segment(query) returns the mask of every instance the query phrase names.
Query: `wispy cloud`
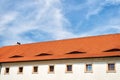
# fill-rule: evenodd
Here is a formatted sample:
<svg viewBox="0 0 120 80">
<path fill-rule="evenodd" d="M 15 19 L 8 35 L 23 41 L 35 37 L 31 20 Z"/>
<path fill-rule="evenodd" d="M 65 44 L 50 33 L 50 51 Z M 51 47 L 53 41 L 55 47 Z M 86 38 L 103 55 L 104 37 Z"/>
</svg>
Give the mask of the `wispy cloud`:
<svg viewBox="0 0 120 80">
<path fill-rule="evenodd" d="M 104 8 L 105 6 L 112 5 L 119 5 L 120 4 L 120 0 L 95 0 L 91 1 L 87 0 L 87 3 L 86 3 L 89 7 L 88 8 L 88 12 L 86 16 L 88 18 L 91 16 L 99 14 Z"/>
<path fill-rule="evenodd" d="M 74 17 L 79 16 L 77 17 L 81 19 L 79 19 L 78 18 L 78 23 L 74 25 L 77 25 L 75 26 L 77 30 L 77 32 L 80 31 L 78 30 L 83 28 L 85 31 L 84 27 L 86 27 L 86 31 L 82 32 L 84 31 L 78 32 L 80 33 L 76 35 L 79 36 L 98 35 L 103 34 L 116 33 L 120 32 L 117 28 L 119 28 L 120 26 L 120 24 L 118 24 L 120 20 L 119 12 L 120 10 L 120 0 L 95 0 L 89 1 L 91 0 L 86 0 L 86 1 L 81 4 L 82 3 L 77 3 L 79 4 L 72 6 L 74 5 L 68 4 L 70 6 L 65 8 L 71 12 L 68 13 L 74 13 L 72 16 L 76 16 Z M 73 12 L 76 12 L 80 14 L 74 15 L 75 14 L 77 13 L 75 13 Z M 112 7 L 112 9 L 108 9 L 110 8 Z M 112 31 L 113 29 L 114 31 L 114 32 Z M 76 20 L 77 20 L 77 19 L 73 19 Z M 68 12 L 67 10 L 67 14 Z"/>
<path fill-rule="evenodd" d="M 14 21 L 17 15 L 17 13 L 11 12 L 9 14 L 5 14 L 0 16 L 0 26 L 1 30 L 0 28 L 0 33 L 1 35 L 4 31 L 6 27 L 5 26 L 11 22 Z"/>
<path fill-rule="evenodd" d="M 118 18 L 112 18 L 108 21 L 107 22 L 107 23 L 100 25 L 102 26 L 97 26 L 92 30 L 81 34 L 80 36 L 89 36 L 94 35 L 107 34 L 112 33 L 112 31 L 115 31 L 115 33 L 120 33 L 120 19 Z"/>
<path fill-rule="evenodd" d="M 41 32 L 45 32 L 49 34 L 46 34 L 51 36 L 51 39 L 61 39 L 65 38 L 72 37 L 75 35 L 68 31 L 67 32 L 66 26 L 70 25 L 69 24 L 69 20 L 68 22 L 64 15 L 61 7 L 62 4 L 60 0 L 42 0 L 44 1 L 38 0 L 32 0 L 26 4 L 19 2 L 19 5 L 13 4 L 11 4 L 15 6 L 14 8 L 13 6 L 13 11 L 11 14 L 12 8 L 9 13 L 8 11 L 7 14 L 3 14 L 0 16 L 2 16 L 0 20 L 1 20 L 0 23 L 1 27 L 0 31 L 0 35 L 4 37 L 3 45 L 13 44 L 18 41 L 22 42 L 23 43 L 33 42 L 35 41 L 31 39 L 30 35 L 27 36 L 23 34 L 30 33 L 31 30 L 34 37 L 35 35 L 39 40 L 41 33 Z M 38 31 L 37 33 L 36 35 L 36 31 Z M 5 3 L 8 4 L 10 3 Z M 21 4 L 23 5 L 20 5 Z"/>
<path fill-rule="evenodd" d="M 114 30 L 116 31 L 114 32 L 120 32 L 120 17 L 119 15 L 115 17 L 113 16 L 117 13 L 117 14 L 120 13 L 120 10 L 110 13 L 114 15 L 109 16 L 105 14 L 103 11 L 106 10 L 110 10 L 105 8 L 107 7 L 105 6 L 112 5 L 112 6 L 117 5 L 117 7 L 120 3 L 120 1 L 118 0 L 91 0 L 93 1 L 88 0 L 81 2 L 77 3 L 78 2 L 77 1 L 73 1 L 73 2 L 77 2 L 75 4 L 69 2 L 71 1 L 66 2 L 67 0 L 18 0 L 14 1 L 10 0 L 4 0 L 0 1 L 2 7 L 0 9 L 0 31 L 1 43 L 0 45 L 10 45 L 14 44 L 18 41 L 25 43 L 40 41 L 52 40 L 70 38 L 84 36 L 94 35 L 101 34 L 112 33 L 111 29 Z M 108 16 L 107 18 L 109 17 L 109 19 L 105 20 L 106 19 L 101 19 L 101 17 Z M 84 27 L 87 27 L 84 32 L 83 29 Z M 120 6 L 118 7 L 119 9 L 120 7 Z M 75 30 L 76 28 L 77 30 L 77 31 Z M 105 16 L 101 16 L 102 15 L 103 15 Z M 101 21 L 98 20 L 100 19 Z"/>
</svg>

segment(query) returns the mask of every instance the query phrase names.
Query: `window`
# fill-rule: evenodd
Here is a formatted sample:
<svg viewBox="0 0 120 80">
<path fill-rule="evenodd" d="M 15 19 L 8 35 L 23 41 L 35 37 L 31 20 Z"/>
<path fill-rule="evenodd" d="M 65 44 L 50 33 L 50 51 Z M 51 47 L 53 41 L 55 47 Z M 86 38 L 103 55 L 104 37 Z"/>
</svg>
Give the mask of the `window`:
<svg viewBox="0 0 120 80">
<path fill-rule="evenodd" d="M 33 69 L 33 73 L 38 73 L 38 66 L 34 66 Z"/>
<path fill-rule="evenodd" d="M 23 67 L 19 67 L 18 72 L 19 74 L 23 73 Z"/>
<path fill-rule="evenodd" d="M 19 55 L 15 55 L 8 58 L 19 58 L 24 57 Z"/>
<path fill-rule="evenodd" d="M 115 72 L 115 63 L 108 63 L 108 72 Z"/>
<path fill-rule="evenodd" d="M 68 54 L 82 54 L 87 52 L 76 51 L 72 51 L 72 52 L 65 53 Z"/>
<path fill-rule="evenodd" d="M 92 64 L 86 64 L 86 71 L 84 72 L 92 72 Z"/>
<path fill-rule="evenodd" d="M 38 54 L 35 56 L 48 56 L 53 54 L 44 53 L 40 53 L 42 54 Z"/>
<path fill-rule="evenodd" d="M 120 49 L 118 48 L 114 48 L 112 49 L 106 50 L 103 52 L 120 52 Z"/>
<path fill-rule="evenodd" d="M 54 71 L 54 65 L 49 65 L 49 73 L 53 73 Z"/>
<path fill-rule="evenodd" d="M 9 67 L 6 67 L 5 70 L 5 74 L 9 74 L 9 69 L 10 71 Z"/>
<path fill-rule="evenodd" d="M 72 65 L 66 65 L 66 72 L 72 72 Z"/>
</svg>

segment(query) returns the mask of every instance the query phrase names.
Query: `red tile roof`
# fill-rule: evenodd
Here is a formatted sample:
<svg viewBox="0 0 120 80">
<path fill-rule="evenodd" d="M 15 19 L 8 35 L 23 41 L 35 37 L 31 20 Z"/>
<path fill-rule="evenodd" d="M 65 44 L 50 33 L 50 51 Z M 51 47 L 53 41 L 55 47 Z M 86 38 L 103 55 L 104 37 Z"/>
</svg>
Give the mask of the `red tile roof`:
<svg viewBox="0 0 120 80">
<path fill-rule="evenodd" d="M 111 57 L 115 56 L 120 57 L 120 50 L 119 52 L 120 46 L 120 34 L 111 34 L 107 35 L 97 36 L 90 37 L 76 38 L 72 39 L 60 40 L 44 42 L 33 43 L 29 44 L 24 44 L 11 46 L 7 46 L 0 48 L 0 62 L 9 62 L 26 61 L 30 61 L 43 60 L 47 60 L 64 59 L 68 59 L 87 58 L 104 57 Z"/>
</svg>

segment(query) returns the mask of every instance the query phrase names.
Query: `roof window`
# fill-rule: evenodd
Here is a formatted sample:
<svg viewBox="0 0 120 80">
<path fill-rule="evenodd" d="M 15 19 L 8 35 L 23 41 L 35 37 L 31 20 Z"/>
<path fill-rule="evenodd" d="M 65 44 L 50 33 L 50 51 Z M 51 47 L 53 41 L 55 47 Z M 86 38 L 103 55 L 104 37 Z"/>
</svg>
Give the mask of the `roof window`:
<svg viewBox="0 0 120 80">
<path fill-rule="evenodd" d="M 11 58 L 17 58 L 24 57 L 19 55 L 15 55 L 10 57 Z"/>
<path fill-rule="evenodd" d="M 72 51 L 72 52 L 65 53 L 68 54 L 82 54 L 87 52 L 76 51 Z"/>
<path fill-rule="evenodd" d="M 120 51 L 120 49 L 118 48 L 114 48 L 112 49 L 106 50 L 103 52 L 116 52 Z"/>
<path fill-rule="evenodd" d="M 36 55 L 37 56 L 44 56 L 53 55 L 51 54 L 45 53 L 41 53 Z"/>
</svg>

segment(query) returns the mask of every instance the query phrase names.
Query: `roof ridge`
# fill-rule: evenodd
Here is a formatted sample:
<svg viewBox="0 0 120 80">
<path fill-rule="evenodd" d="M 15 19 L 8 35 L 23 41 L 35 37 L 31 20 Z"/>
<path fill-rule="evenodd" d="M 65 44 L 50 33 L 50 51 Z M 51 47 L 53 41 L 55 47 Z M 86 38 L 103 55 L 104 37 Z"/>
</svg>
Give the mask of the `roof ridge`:
<svg viewBox="0 0 120 80">
<path fill-rule="evenodd" d="M 83 39 L 90 38 L 88 39 L 93 38 L 100 37 L 109 36 L 113 36 L 120 35 L 120 33 L 117 33 L 113 34 L 105 34 L 101 35 L 89 36 L 78 37 L 74 38 L 70 38 L 58 40 L 54 40 L 46 41 L 41 42 L 43 41 L 39 42 L 37 42 L 27 43 L 19 45 L 11 45 L 0 47 L 0 48 L 7 47 L 18 46 L 29 45 L 34 44 L 47 43 L 53 42 L 66 41 L 70 40 Z"/>
</svg>

